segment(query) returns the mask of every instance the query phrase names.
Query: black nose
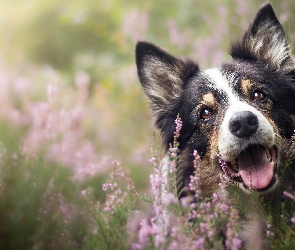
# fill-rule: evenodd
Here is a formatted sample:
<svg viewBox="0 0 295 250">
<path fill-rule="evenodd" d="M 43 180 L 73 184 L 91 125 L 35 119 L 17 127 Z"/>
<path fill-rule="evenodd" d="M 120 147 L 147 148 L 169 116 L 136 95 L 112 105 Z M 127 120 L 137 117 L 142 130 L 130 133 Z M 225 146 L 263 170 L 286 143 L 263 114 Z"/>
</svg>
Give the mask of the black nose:
<svg viewBox="0 0 295 250">
<path fill-rule="evenodd" d="M 249 111 L 242 111 L 234 114 L 229 123 L 229 129 L 232 134 L 239 138 L 248 138 L 257 131 L 258 125 L 258 119 L 256 115 Z"/>
</svg>

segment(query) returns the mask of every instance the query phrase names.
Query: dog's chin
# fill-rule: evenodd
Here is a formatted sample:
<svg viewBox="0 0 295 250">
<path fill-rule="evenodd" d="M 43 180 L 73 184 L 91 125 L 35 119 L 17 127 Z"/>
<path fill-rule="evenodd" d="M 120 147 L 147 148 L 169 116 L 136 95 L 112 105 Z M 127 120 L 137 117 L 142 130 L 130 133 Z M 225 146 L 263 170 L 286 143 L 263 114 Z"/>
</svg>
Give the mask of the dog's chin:
<svg viewBox="0 0 295 250">
<path fill-rule="evenodd" d="M 237 157 L 230 161 L 224 163 L 222 169 L 224 173 L 228 176 L 235 182 L 236 182 L 241 189 L 247 192 L 254 190 L 262 194 L 270 192 L 274 190 L 278 183 L 278 179 L 276 175 L 278 162 L 278 150 L 275 145 L 270 148 L 264 148 L 259 145 L 251 145 L 237 155 Z"/>
</svg>

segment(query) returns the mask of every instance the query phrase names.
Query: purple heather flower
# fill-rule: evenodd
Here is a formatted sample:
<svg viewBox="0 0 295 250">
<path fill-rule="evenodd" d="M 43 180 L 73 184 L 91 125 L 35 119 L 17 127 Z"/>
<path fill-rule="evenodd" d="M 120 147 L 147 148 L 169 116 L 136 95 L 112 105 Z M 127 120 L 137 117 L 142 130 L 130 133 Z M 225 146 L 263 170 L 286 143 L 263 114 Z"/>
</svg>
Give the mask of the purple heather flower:
<svg viewBox="0 0 295 250">
<path fill-rule="evenodd" d="M 205 243 L 205 239 L 203 237 L 199 237 L 197 240 L 192 242 L 192 249 L 201 250 L 205 249 L 204 247 Z"/>
<path fill-rule="evenodd" d="M 143 39 L 147 29 L 148 29 L 149 23 L 149 14 L 145 11 L 140 11 L 136 9 L 135 9 L 130 13 L 127 14 L 125 18 L 122 29 L 123 34 L 130 39 L 135 42 Z"/>
<path fill-rule="evenodd" d="M 170 39 L 171 43 L 179 47 L 179 48 L 183 48 L 185 44 L 185 40 L 182 34 L 180 34 L 179 30 L 175 21 L 170 19 L 169 21 L 168 19 L 168 23 Z"/>
<path fill-rule="evenodd" d="M 140 245 L 142 244 L 136 243 L 132 243 L 132 247 L 131 245 L 132 250 L 141 250 L 145 249 L 145 246 Z"/>
<path fill-rule="evenodd" d="M 152 235 L 153 233 L 152 226 L 148 224 L 146 220 L 144 218 L 140 223 L 140 229 L 138 233 L 138 240 L 140 245 L 144 246 L 148 243 L 147 242 L 148 237 Z"/>
<path fill-rule="evenodd" d="M 180 203 L 181 201 L 182 206 L 185 208 L 189 208 L 192 201 L 193 200 L 192 197 L 189 196 L 181 198 Z"/>
<path fill-rule="evenodd" d="M 283 195 L 292 200 L 295 201 L 295 196 L 290 193 L 286 191 L 285 192 L 284 190 Z"/>
<path fill-rule="evenodd" d="M 153 157 L 149 159 L 149 162 L 153 164 L 154 167 L 157 167 L 158 165 L 158 164 L 157 160 L 155 156 L 153 156 Z"/>
<path fill-rule="evenodd" d="M 235 236 L 232 240 L 232 242 L 231 249 L 233 250 L 237 250 L 241 249 L 242 245 L 242 240 L 236 237 Z"/>
<path fill-rule="evenodd" d="M 176 131 L 174 133 L 176 139 L 178 139 L 180 136 L 180 132 L 182 128 L 183 124 L 181 118 L 177 117 L 175 121 L 176 127 Z"/>
<path fill-rule="evenodd" d="M 166 207 L 173 204 L 176 204 L 178 201 L 177 197 L 174 194 L 170 192 L 166 194 L 165 194 L 163 198 L 163 203 Z"/>
</svg>

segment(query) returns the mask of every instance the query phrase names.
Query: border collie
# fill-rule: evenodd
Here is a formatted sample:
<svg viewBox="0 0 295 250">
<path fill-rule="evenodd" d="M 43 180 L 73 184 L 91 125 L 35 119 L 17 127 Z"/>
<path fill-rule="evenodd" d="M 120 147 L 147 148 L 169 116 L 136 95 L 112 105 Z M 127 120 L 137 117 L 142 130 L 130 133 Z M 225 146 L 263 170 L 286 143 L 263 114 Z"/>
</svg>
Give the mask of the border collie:
<svg viewBox="0 0 295 250">
<path fill-rule="evenodd" d="M 290 49 L 286 39 L 285 33 L 273 10 L 272 6 L 268 3 L 259 9 L 253 21 L 240 41 L 232 45 L 230 53 L 233 59 L 219 66 L 201 70 L 197 64 L 191 60 L 184 60 L 174 57 L 153 44 L 145 42 L 138 42 L 136 49 L 136 62 L 140 81 L 144 91 L 148 98 L 150 106 L 156 125 L 161 131 L 164 145 L 168 146 L 172 143 L 175 129 L 175 120 L 178 114 L 182 120 L 183 124 L 179 141 L 182 160 L 181 170 L 182 180 L 181 189 L 185 190 L 189 182 L 189 176 L 194 174 L 193 159 L 193 151 L 197 150 L 202 162 L 200 178 L 201 193 L 205 196 L 210 196 L 218 186 L 220 179 L 220 173 L 225 172 L 243 191 L 255 190 L 262 194 L 268 193 L 276 189 L 283 178 L 278 175 L 283 156 L 282 147 L 287 144 L 295 130 L 295 69 Z M 227 166 L 221 169 L 217 155 L 217 151 Z M 187 195 L 183 190 L 181 197 Z"/>
</svg>

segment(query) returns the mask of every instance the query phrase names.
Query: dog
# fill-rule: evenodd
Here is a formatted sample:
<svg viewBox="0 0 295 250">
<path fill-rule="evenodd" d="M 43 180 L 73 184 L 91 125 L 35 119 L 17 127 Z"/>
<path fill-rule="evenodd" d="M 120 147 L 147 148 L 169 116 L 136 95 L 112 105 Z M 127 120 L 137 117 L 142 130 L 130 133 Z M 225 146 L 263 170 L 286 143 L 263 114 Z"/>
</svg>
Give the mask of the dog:
<svg viewBox="0 0 295 250">
<path fill-rule="evenodd" d="M 161 131 L 164 145 L 168 148 L 173 139 L 175 128 L 175 120 L 178 114 L 182 120 L 183 126 L 179 140 L 181 155 L 183 160 L 182 167 L 182 188 L 188 185 L 190 175 L 194 174 L 193 159 L 193 151 L 197 150 L 201 158 L 203 167 L 201 171 L 201 189 L 204 196 L 209 196 L 218 186 L 220 175 L 223 171 L 220 166 L 216 152 L 218 151 L 226 166 L 227 175 L 245 191 L 254 190 L 262 194 L 274 191 L 281 181 L 278 170 L 282 161 L 282 146 L 286 144 L 293 134 L 295 127 L 295 69 L 290 48 L 287 42 L 284 30 L 269 3 L 260 8 L 251 24 L 241 40 L 231 46 L 231 52 L 232 60 L 219 66 L 201 70 L 194 61 L 178 59 L 153 44 L 145 42 L 138 42 L 136 49 L 136 61 L 139 79 L 144 91 L 148 98 L 150 107 L 156 125 Z"/>
<path fill-rule="evenodd" d="M 136 61 L 139 79 L 145 93 L 148 98 L 150 109 L 153 115 L 155 124 L 160 130 L 162 134 L 163 144 L 168 148 L 173 141 L 175 126 L 174 120 L 179 115 L 183 124 L 179 139 L 179 145 L 182 161 L 179 172 L 181 176 L 180 197 L 188 195 L 185 191 L 189 183 L 189 176 L 194 174 L 193 158 L 193 150 L 197 151 L 201 159 L 202 165 L 200 176 L 200 186 L 203 196 L 208 197 L 217 189 L 220 182 L 220 174 L 224 173 L 244 191 L 254 190 L 262 195 L 273 192 L 284 181 L 279 174 L 283 158 L 283 146 L 287 144 L 294 132 L 295 126 L 295 69 L 290 48 L 287 41 L 283 28 L 276 16 L 271 4 L 267 3 L 259 9 L 254 19 L 240 41 L 233 44 L 230 51 L 232 60 L 224 63 L 220 66 L 201 70 L 193 60 L 176 58 L 160 48 L 150 43 L 144 42 L 138 42 L 136 48 Z M 217 151 L 224 163 L 224 168 L 220 167 Z"/>
</svg>

